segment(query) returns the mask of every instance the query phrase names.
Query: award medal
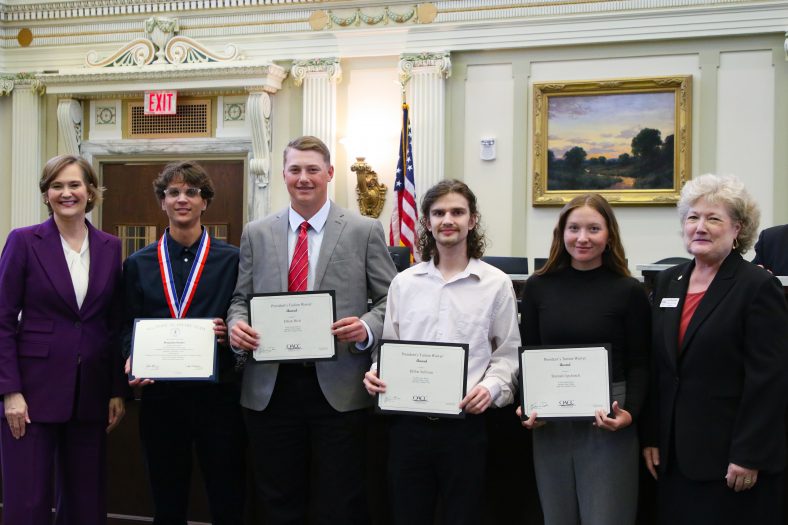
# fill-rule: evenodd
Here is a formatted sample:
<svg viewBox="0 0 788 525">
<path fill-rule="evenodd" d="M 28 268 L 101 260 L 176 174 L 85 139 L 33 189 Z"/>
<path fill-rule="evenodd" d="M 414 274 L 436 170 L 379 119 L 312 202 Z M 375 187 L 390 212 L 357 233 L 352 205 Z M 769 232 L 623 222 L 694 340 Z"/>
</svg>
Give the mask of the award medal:
<svg viewBox="0 0 788 525">
<path fill-rule="evenodd" d="M 158 259 L 165 298 L 172 317 L 177 319 L 184 318 L 194 296 L 210 249 L 210 236 L 203 230 L 196 256 L 193 262 L 181 297 L 178 298 L 172 273 L 172 269 L 167 244 L 167 232 L 160 239 L 158 245 Z"/>
</svg>

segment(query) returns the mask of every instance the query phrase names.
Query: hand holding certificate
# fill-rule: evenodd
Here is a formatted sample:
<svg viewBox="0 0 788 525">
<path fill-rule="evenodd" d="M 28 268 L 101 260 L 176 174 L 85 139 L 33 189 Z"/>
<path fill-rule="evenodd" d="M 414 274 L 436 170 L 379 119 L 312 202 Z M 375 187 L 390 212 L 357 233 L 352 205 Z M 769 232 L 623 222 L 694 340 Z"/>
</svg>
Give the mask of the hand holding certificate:
<svg viewBox="0 0 788 525">
<path fill-rule="evenodd" d="M 216 344 L 213 319 L 136 319 L 134 327 L 131 360 L 131 379 L 139 378 L 177 380 L 215 380 L 216 354 Z"/>
<path fill-rule="evenodd" d="M 249 301 L 249 318 L 252 326 L 260 335 L 260 346 L 252 353 L 254 360 L 261 361 L 274 362 L 327 360 L 336 358 L 336 340 L 330 330 L 336 316 L 335 309 L 334 290 L 322 291 L 261 294 L 254 294 Z"/>
<path fill-rule="evenodd" d="M 597 410 L 602 409 L 607 413 L 610 409 L 609 353 L 607 345 L 595 345 L 587 346 L 579 345 L 571 347 L 526 347 L 520 351 L 520 391 L 523 419 L 527 419 L 534 410 L 540 418 L 594 419 Z"/>
<path fill-rule="evenodd" d="M 378 365 L 378 374 L 386 384 L 386 391 L 378 396 L 378 411 L 386 413 L 414 414 L 446 417 L 464 417 L 459 405 L 465 394 L 468 356 L 468 345 L 441 343 L 430 343 L 403 341 L 383 340 L 380 347 Z"/>
</svg>

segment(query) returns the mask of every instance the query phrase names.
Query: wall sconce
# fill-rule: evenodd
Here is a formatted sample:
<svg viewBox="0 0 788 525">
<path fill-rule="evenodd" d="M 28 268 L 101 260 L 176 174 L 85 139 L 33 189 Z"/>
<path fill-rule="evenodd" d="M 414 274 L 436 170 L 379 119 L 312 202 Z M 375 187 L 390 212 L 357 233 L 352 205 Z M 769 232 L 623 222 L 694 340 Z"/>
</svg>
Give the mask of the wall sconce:
<svg viewBox="0 0 788 525">
<path fill-rule="evenodd" d="M 379 218 L 385 201 L 386 195 L 388 189 L 386 185 L 379 183 L 377 175 L 365 161 L 365 157 L 356 157 L 356 161 L 351 167 L 351 171 L 355 172 L 357 176 L 357 185 L 356 190 L 360 213 L 368 217 Z"/>
</svg>

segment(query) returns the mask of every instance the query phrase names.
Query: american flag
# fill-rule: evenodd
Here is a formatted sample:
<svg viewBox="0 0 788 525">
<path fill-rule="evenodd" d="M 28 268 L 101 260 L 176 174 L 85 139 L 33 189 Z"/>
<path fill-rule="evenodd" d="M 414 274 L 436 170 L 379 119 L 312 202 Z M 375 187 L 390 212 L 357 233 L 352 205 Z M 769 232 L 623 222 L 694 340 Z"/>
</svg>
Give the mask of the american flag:
<svg viewBox="0 0 788 525">
<path fill-rule="evenodd" d="M 416 235 L 416 227 L 418 216 L 416 205 L 416 198 L 413 159 L 411 146 L 412 136 L 408 113 L 409 109 L 407 104 L 402 104 L 403 111 L 399 153 L 394 189 L 397 197 L 391 219 L 389 242 L 391 246 L 405 246 L 410 248 L 413 255 L 415 255 Z"/>
</svg>

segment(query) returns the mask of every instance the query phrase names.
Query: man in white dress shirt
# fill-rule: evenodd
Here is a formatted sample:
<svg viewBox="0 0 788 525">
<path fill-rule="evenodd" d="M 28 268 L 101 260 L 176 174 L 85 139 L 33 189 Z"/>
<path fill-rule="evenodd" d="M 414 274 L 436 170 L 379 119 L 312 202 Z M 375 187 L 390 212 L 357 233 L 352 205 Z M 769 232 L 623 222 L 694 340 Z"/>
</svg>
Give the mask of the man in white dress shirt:
<svg viewBox="0 0 788 525">
<path fill-rule="evenodd" d="M 427 191 L 422 202 L 419 238 L 422 262 L 397 275 L 389 290 L 384 326 L 383 338 L 403 340 L 469 344 L 467 392 L 460 404 L 465 413 L 464 420 L 414 416 L 399 416 L 392 421 L 388 472 L 393 524 L 432 523 L 436 503 L 440 494 L 445 522 L 456 525 L 482 522 L 482 504 L 487 448 L 485 423 L 481 414 L 493 404 L 499 407 L 512 403 L 517 372 L 517 350 L 520 344 L 515 295 L 511 281 L 504 273 L 480 260 L 486 244 L 480 228 L 476 197 L 465 183 L 448 179 L 437 184 Z M 386 387 L 374 366 L 365 376 L 364 385 L 371 396 L 385 391 Z"/>
</svg>

